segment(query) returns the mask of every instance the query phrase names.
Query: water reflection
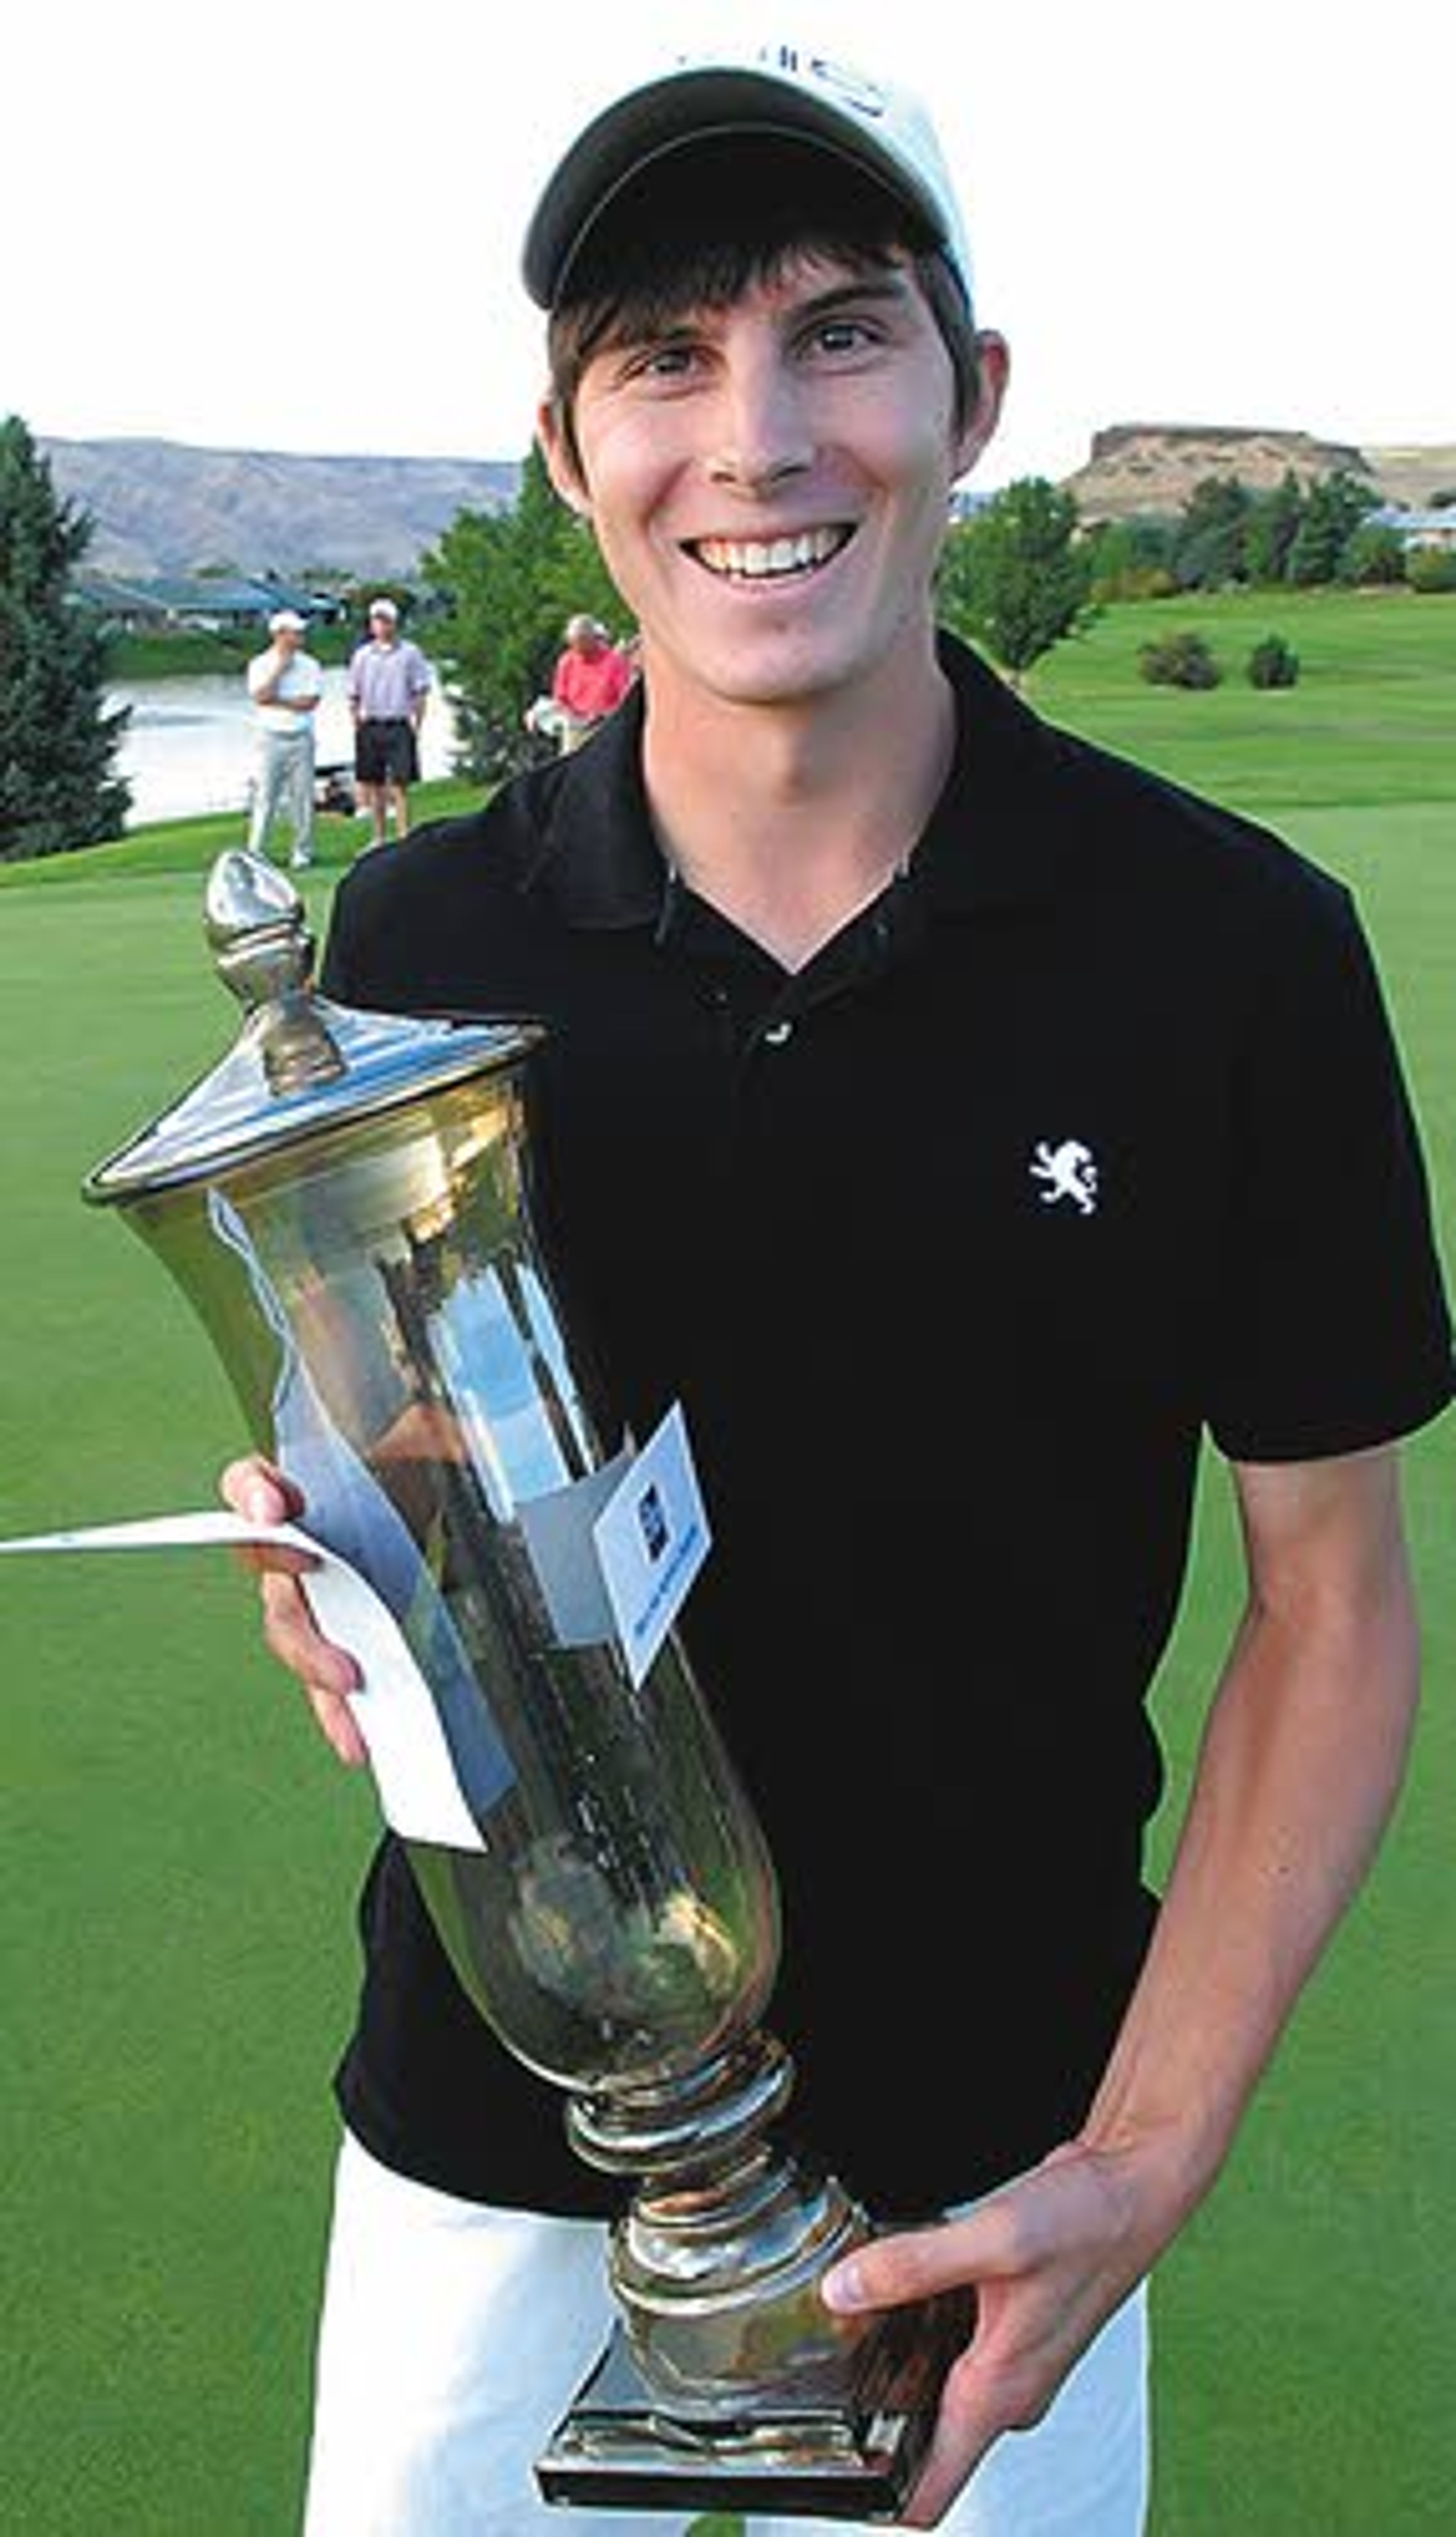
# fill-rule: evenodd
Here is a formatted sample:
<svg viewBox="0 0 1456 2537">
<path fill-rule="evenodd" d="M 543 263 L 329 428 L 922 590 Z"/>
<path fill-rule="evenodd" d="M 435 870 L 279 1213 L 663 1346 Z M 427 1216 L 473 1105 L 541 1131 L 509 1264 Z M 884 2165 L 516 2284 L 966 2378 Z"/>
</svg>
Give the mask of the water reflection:
<svg viewBox="0 0 1456 2537">
<path fill-rule="evenodd" d="M 115 683 L 106 696 L 108 706 L 130 705 L 133 714 L 118 756 L 118 771 L 132 788 L 131 824 L 246 809 L 256 752 L 255 723 L 241 673 Z M 326 669 L 316 728 L 318 763 L 352 763 L 352 730 L 345 692 L 346 671 L 341 667 Z M 421 775 L 430 780 L 450 774 L 454 742 L 453 715 L 438 687 L 432 695 L 420 739 Z"/>
</svg>

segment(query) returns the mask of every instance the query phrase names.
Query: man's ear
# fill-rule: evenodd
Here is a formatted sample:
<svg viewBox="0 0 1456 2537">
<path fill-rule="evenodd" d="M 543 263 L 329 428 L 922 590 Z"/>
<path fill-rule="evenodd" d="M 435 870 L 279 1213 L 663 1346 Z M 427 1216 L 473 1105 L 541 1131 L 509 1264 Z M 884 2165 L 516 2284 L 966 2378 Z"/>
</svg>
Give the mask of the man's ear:
<svg viewBox="0 0 1456 2537">
<path fill-rule="evenodd" d="M 590 501 L 554 398 L 545 398 L 538 409 L 536 433 L 553 488 L 570 509 L 582 518 L 590 515 Z"/>
<path fill-rule="evenodd" d="M 968 474 L 981 456 L 997 426 L 1009 378 L 1010 353 L 1003 336 L 984 329 L 977 335 L 978 390 L 975 405 L 959 428 L 956 445 L 956 477 Z"/>
</svg>

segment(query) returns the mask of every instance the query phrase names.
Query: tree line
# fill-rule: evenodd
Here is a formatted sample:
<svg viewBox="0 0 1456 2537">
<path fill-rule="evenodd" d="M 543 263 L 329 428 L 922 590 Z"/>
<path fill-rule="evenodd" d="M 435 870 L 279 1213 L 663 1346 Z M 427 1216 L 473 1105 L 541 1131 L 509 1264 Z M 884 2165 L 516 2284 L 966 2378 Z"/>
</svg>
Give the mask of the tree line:
<svg viewBox="0 0 1456 2537">
<path fill-rule="evenodd" d="M 1188 591 L 1237 587 L 1412 586 L 1438 589 L 1456 586 L 1456 560 L 1444 552 L 1407 548 L 1397 528 L 1371 515 L 1378 505 L 1367 482 L 1343 469 L 1303 485 L 1291 470 L 1271 490 L 1254 490 L 1234 476 L 1213 477 L 1198 483 L 1176 516 L 1102 524 L 1090 533 L 1093 595 L 1100 599 L 1162 597 Z M 1434 508 L 1456 503 L 1455 494 L 1437 498 Z"/>
</svg>

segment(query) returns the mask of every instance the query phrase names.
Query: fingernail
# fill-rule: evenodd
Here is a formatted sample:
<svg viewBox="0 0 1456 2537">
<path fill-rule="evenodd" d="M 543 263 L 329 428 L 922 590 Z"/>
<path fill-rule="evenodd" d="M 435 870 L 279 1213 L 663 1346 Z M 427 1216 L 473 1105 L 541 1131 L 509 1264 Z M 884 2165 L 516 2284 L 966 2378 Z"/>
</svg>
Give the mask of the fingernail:
<svg viewBox="0 0 1456 2537">
<path fill-rule="evenodd" d="M 865 2292 L 860 2266 L 852 2258 L 828 2272 L 821 2286 L 821 2295 L 825 2303 L 834 2311 L 852 2311 L 864 2304 Z"/>
</svg>

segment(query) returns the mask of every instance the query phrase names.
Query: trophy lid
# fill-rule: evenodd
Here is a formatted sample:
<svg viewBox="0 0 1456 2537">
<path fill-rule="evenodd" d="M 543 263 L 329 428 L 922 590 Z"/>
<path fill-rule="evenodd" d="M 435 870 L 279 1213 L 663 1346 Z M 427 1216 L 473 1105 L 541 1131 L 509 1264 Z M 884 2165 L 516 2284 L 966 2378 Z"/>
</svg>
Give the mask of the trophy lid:
<svg viewBox="0 0 1456 2537">
<path fill-rule="evenodd" d="M 541 1039 L 541 1025 L 531 1021 L 474 1023 L 429 1020 L 359 1010 L 328 1001 L 311 984 L 313 946 L 300 897 L 285 875 L 258 855 L 232 848 L 217 859 L 206 886 L 205 927 L 220 975 L 243 1005 L 246 1018 L 235 1044 L 211 1073 L 87 1177 L 82 1195 L 93 1203 L 124 1203 L 225 1172 L 272 1150 L 393 1108 L 456 1081 L 517 1066 Z"/>
</svg>

